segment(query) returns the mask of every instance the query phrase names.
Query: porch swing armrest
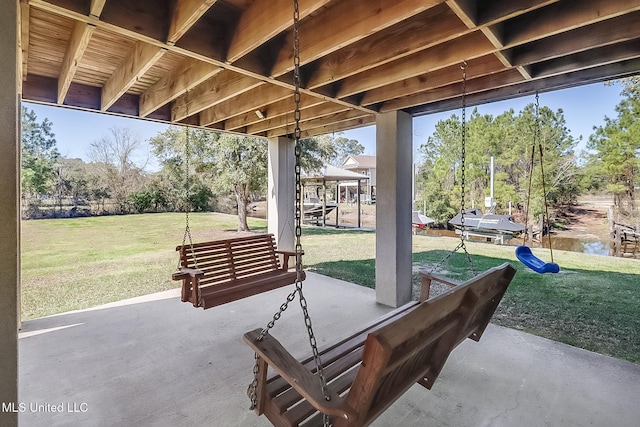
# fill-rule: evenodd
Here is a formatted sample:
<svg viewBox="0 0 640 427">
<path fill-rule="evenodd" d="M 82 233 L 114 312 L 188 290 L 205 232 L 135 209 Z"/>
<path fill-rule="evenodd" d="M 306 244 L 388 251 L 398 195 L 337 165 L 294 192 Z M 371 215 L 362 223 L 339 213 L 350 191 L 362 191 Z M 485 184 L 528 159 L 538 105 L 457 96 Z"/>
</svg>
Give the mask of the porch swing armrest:
<svg viewBox="0 0 640 427">
<path fill-rule="evenodd" d="M 432 281 L 435 281 L 453 287 L 459 286 L 462 283 L 446 277 L 435 274 L 425 270 L 420 270 L 419 272 L 421 276 L 421 289 L 420 302 L 425 301 L 429 296 L 430 286 Z"/>
<path fill-rule="evenodd" d="M 335 392 L 330 389 L 328 391 L 329 401 L 324 398 L 320 379 L 314 375 L 288 352 L 276 338 L 268 334 L 258 341 L 261 329 L 255 329 L 244 334 L 244 340 L 256 353 L 263 360 L 270 366 L 286 381 L 310 404 L 320 412 L 354 422 L 358 417 L 356 410 L 347 403 Z"/>
<path fill-rule="evenodd" d="M 203 277 L 205 273 L 201 270 L 193 268 L 181 267 L 179 271 L 172 273 L 172 280 L 182 280 L 186 279 L 191 278 L 199 279 Z"/>
<path fill-rule="evenodd" d="M 276 255 L 277 254 L 282 254 L 283 256 L 283 260 L 282 264 L 281 269 L 286 271 L 289 267 L 289 258 L 295 258 L 297 253 L 294 251 L 279 250 L 275 250 Z M 301 251 L 299 254 L 304 255 L 304 251 Z"/>
</svg>

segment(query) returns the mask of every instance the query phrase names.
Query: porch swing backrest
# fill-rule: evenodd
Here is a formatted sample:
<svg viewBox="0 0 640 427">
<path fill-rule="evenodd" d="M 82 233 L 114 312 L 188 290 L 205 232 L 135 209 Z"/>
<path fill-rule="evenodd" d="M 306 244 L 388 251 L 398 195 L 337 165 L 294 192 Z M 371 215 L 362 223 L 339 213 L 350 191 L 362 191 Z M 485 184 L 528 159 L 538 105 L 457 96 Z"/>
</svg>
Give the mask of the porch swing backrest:
<svg viewBox="0 0 640 427">
<path fill-rule="evenodd" d="M 173 274 L 173 280 L 182 280 L 182 302 L 190 302 L 196 307 L 209 308 L 294 283 L 296 279 L 296 271 L 288 271 L 289 257 L 295 255 L 291 252 L 277 250 L 274 237 L 271 233 L 254 235 L 178 246 L 175 250 L 180 252 L 180 270 Z M 281 264 L 279 254 L 284 256 Z"/>
</svg>

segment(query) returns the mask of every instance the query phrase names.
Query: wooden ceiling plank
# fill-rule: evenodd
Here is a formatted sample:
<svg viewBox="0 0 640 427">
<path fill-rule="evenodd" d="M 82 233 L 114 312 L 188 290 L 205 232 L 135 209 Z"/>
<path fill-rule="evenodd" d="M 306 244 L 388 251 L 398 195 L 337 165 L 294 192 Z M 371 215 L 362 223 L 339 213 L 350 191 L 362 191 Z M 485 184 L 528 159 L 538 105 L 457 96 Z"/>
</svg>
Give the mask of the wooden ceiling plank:
<svg viewBox="0 0 640 427">
<path fill-rule="evenodd" d="M 79 63 L 88 45 L 94 30 L 95 26 L 76 21 L 74 25 L 62 65 L 61 72 L 58 81 L 58 89 L 57 104 L 63 104 L 69 87 L 72 82 Z"/>
<path fill-rule="evenodd" d="M 215 4 L 217 0 L 176 0 L 175 3 L 170 25 L 167 39 L 167 43 L 171 44 L 175 44 L 197 21 Z"/>
<path fill-rule="evenodd" d="M 493 46 L 481 33 L 477 32 L 468 35 L 417 53 L 399 60 L 350 77 L 342 81 L 337 97 L 342 98 L 363 92 L 389 84 L 430 72 L 486 55 L 495 51 Z"/>
<path fill-rule="evenodd" d="M 316 15 L 313 20 L 308 20 L 301 23 L 300 30 L 300 63 L 305 64 L 337 50 L 402 21 L 423 11 L 441 3 L 445 0 L 397 0 L 391 8 L 386 0 L 344 0 Z M 270 75 L 277 77 L 287 73 L 293 69 L 293 59 L 292 55 L 293 35 L 289 32 Z"/>
<path fill-rule="evenodd" d="M 514 65 L 523 66 L 583 51 L 630 40 L 640 37 L 640 11 L 625 15 L 559 34 L 512 49 L 512 56 Z"/>
<path fill-rule="evenodd" d="M 223 70 L 222 68 L 206 63 L 197 60 L 186 58 L 140 95 L 140 116 L 145 117 L 154 111 L 207 80 L 211 78 Z"/>
<path fill-rule="evenodd" d="M 364 39 L 320 59 L 307 82 L 307 87 L 313 89 L 404 57 L 471 32 L 466 27 L 460 24 L 458 19 L 447 7 L 437 7 L 432 9 L 434 13 L 427 16 L 419 15 Z"/>
<path fill-rule="evenodd" d="M 227 62 L 232 63 L 244 56 L 293 25 L 293 8 L 291 0 L 278 0 L 262 1 L 256 0 L 242 14 L 230 44 L 227 56 Z M 299 0 L 299 15 L 301 20 L 326 5 L 332 0 Z"/>
<path fill-rule="evenodd" d="M 102 88 L 101 110 L 105 111 L 136 82 L 137 79 L 141 76 L 164 54 L 165 50 L 149 44 L 141 42 L 136 42 L 134 49 L 119 66 Z"/>
<path fill-rule="evenodd" d="M 172 121 L 180 121 L 192 115 L 200 112 L 215 105 L 235 97 L 254 88 L 263 84 L 262 81 L 233 72 L 224 69 L 223 71 L 176 99 L 172 106 Z"/>
<path fill-rule="evenodd" d="M 506 23 L 503 28 L 504 32 L 503 41 L 506 48 L 520 45 L 569 30 L 584 26 L 635 11 L 640 10 L 640 0 L 613 1 L 609 0 L 581 0 L 579 6 L 574 2 L 561 1 L 521 17 L 516 18 Z"/>
<path fill-rule="evenodd" d="M 374 89 L 366 92 L 361 102 L 364 105 L 372 105 L 402 97 L 408 93 L 417 93 L 460 82 L 462 77 L 459 63 L 433 72 L 424 74 Z M 490 54 L 479 58 L 468 61 L 467 72 L 468 79 L 471 79 L 498 72 L 503 70 L 503 66 L 494 55 Z"/>
<path fill-rule="evenodd" d="M 478 26 L 491 25 L 497 22 L 512 18 L 547 6 L 551 4 L 559 2 L 560 0 L 494 0 L 490 2 L 484 2 L 483 7 L 478 10 L 475 17 L 475 21 Z"/>
</svg>

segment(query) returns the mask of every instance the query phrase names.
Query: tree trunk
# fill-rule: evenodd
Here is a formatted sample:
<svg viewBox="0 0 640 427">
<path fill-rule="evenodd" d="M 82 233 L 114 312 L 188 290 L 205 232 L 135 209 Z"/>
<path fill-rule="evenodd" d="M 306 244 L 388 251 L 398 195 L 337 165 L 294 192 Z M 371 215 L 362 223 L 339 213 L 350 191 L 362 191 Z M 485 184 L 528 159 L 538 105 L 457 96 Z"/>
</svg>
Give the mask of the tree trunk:
<svg viewBox="0 0 640 427">
<path fill-rule="evenodd" d="M 247 223 L 247 211 L 249 200 L 244 188 L 246 186 L 238 183 L 235 187 L 235 193 L 237 202 L 238 216 L 238 231 L 250 231 Z"/>
</svg>

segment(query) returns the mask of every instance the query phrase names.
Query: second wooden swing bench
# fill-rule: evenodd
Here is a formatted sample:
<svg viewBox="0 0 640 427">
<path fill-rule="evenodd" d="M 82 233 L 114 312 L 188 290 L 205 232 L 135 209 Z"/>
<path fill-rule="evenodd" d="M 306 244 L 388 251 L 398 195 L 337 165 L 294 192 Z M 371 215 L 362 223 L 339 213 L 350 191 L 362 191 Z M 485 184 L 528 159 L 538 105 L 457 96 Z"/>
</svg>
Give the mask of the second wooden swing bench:
<svg viewBox="0 0 640 427">
<path fill-rule="evenodd" d="M 173 280 L 182 280 L 181 300 L 206 309 L 295 283 L 297 271 L 288 269 L 289 257 L 295 257 L 295 253 L 277 250 L 273 234 L 257 234 L 255 235 L 177 246 L 176 251 L 180 251 L 180 269 L 172 275 Z M 280 263 L 280 254 L 284 258 Z"/>
<path fill-rule="evenodd" d="M 506 263 L 489 270 L 461 284 L 447 279 L 447 283 L 454 288 L 434 298 L 424 300 L 428 295 L 428 284 L 439 277 L 424 273 L 421 301 L 411 302 L 374 321 L 352 336 L 320 350 L 330 400 L 325 399 L 319 378 L 315 375 L 315 364 L 312 356 L 296 360 L 273 336 L 267 334 L 260 340 L 261 329 L 246 332 L 244 341 L 255 350 L 257 358 L 256 393 L 255 411 L 266 416 L 276 426 L 320 426 L 323 421 L 322 413 L 332 416 L 332 426 L 366 426 L 372 422 L 416 382 L 431 389 L 451 351 L 468 337 L 478 342 L 516 272 L 512 266 Z M 267 377 L 268 366 L 276 372 Z"/>
</svg>

